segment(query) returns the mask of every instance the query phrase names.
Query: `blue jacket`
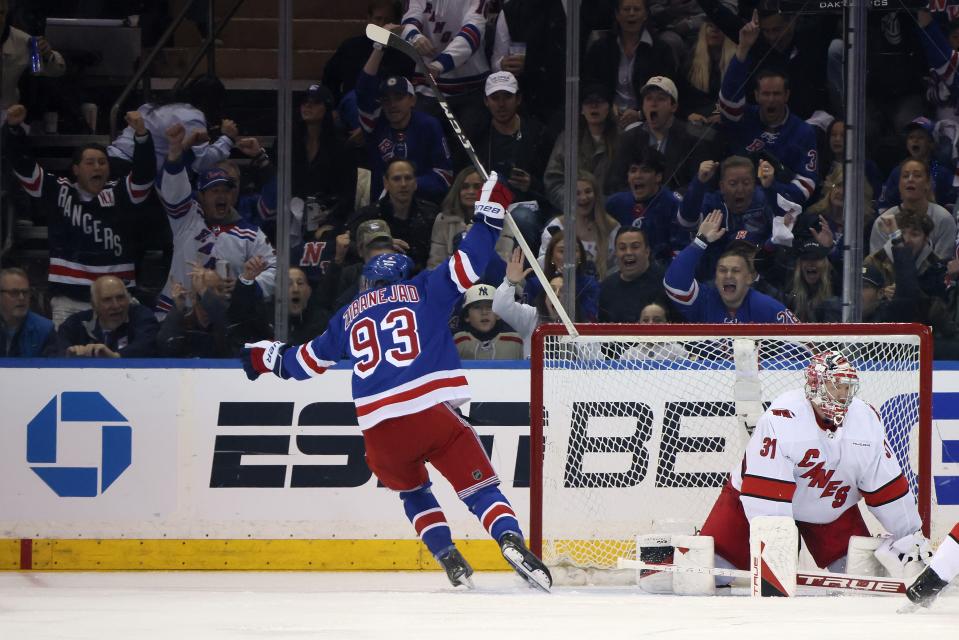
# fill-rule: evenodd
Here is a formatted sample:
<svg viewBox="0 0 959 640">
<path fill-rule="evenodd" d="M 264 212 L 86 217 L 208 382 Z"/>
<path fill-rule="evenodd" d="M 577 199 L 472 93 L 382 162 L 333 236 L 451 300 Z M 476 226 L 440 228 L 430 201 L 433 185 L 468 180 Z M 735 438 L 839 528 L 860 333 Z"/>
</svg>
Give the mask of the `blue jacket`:
<svg viewBox="0 0 959 640">
<path fill-rule="evenodd" d="M 356 93 L 361 125 L 366 135 L 366 144 L 371 175 L 371 201 L 377 201 L 383 188 L 383 179 L 387 165 L 393 158 L 404 158 L 412 161 L 415 167 L 417 182 L 417 195 L 439 203 L 453 182 L 452 159 L 441 124 L 436 118 L 422 111 L 414 110 L 410 122 L 404 130 L 393 129 L 382 113 L 377 98 L 379 79 L 361 71 L 356 84 Z"/>
<path fill-rule="evenodd" d="M 681 200 L 676 194 L 665 187 L 661 187 L 651 198 L 644 202 L 637 201 L 631 191 L 622 191 L 609 196 L 606 201 L 606 209 L 621 225 L 639 228 L 645 232 L 653 258 L 667 265 L 676 254 L 690 242 L 690 231 L 682 226 L 678 218 Z"/>
<path fill-rule="evenodd" d="M 745 89 L 747 85 L 749 66 L 733 56 L 723 77 L 718 104 L 725 131 L 729 139 L 729 151 L 734 154 L 752 157 L 766 153 L 774 155 L 793 175 L 789 176 L 778 175 L 774 187 L 776 191 L 791 201 L 803 205 L 818 188 L 818 153 L 816 135 L 811 125 L 788 111 L 784 121 L 774 127 L 768 127 L 760 120 L 759 107 L 746 103 Z M 788 177 L 789 182 L 778 182 Z"/>
<path fill-rule="evenodd" d="M 23 323 L 8 344 L 6 327 L 0 320 L 0 357 L 46 357 L 54 354 L 56 346 L 56 334 L 52 321 L 33 312 L 29 312 Z"/>
<path fill-rule="evenodd" d="M 159 330 L 159 324 L 152 311 L 143 305 L 131 304 L 129 308 L 128 321 L 107 335 L 94 317 L 93 310 L 82 311 L 69 316 L 58 328 L 58 355 L 64 355 L 70 346 L 100 343 L 119 353 L 121 357 L 153 357 L 157 355 L 157 337 Z"/>
<path fill-rule="evenodd" d="M 712 283 L 706 286 L 701 286 L 694 276 L 697 265 L 706 250 L 699 240 L 695 240 L 686 248 L 679 253 L 665 273 L 664 284 L 668 296 L 687 321 L 695 323 L 771 323 L 792 324 L 798 322 L 794 315 L 780 302 L 751 288 L 736 312 L 735 317 L 731 317 L 719 292 Z"/>
<path fill-rule="evenodd" d="M 777 203 L 777 194 L 772 187 L 766 190 L 756 185 L 751 201 L 744 212 L 737 214 L 730 213 L 721 191 L 706 191 L 706 186 L 696 177 L 690 183 L 680 211 L 680 220 L 694 232 L 701 220 L 712 211 L 717 209 L 723 212 L 723 226 L 726 230 L 725 235 L 709 245 L 699 263 L 696 274 L 700 280 L 712 280 L 719 257 L 734 240 L 744 240 L 761 248 L 771 239 L 773 218 L 787 213 Z"/>
</svg>

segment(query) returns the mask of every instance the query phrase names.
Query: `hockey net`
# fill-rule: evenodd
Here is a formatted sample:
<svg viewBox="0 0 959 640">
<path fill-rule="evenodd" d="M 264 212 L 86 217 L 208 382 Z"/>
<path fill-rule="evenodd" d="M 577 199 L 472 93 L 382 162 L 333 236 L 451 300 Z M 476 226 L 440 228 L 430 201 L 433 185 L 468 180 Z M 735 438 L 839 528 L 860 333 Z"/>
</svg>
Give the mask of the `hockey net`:
<svg viewBox="0 0 959 640">
<path fill-rule="evenodd" d="M 560 582 L 609 582 L 618 558 L 634 558 L 636 535 L 656 533 L 694 534 L 701 527 L 730 470 L 740 463 L 752 428 L 771 400 L 785 391 L 804 387 L 804 369 L 811 355 L 828 350 L 842 352 L 860 372 L 860 398 L 874 406 L 882 418 L 892 447 L 917 497 L 925 526 L 929 525 L 929 432 L 931 416 L 931 339 L 923 325 L 581 325 L 578 338 L 570 338 L 559 324 L 540 327 L 533 341 L 531 401 L 531 541 Z"/>
</svg>

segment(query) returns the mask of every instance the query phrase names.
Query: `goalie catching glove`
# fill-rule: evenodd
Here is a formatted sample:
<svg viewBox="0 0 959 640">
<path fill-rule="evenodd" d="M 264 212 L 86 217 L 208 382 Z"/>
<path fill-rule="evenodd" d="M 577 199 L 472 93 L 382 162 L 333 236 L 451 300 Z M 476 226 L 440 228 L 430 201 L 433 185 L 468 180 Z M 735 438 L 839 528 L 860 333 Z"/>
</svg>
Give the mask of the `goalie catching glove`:
<svg viewBox="0 0 959 640">
<path fill-rule="evenodd" d="M 241 355 L 241 359 L 245 373 L 250 380 L 255 380 L 262 374 L 271 372 L 280 378 L 287 379 L 291 377 L 283 371 L 282 362 L 283 354 L 291 346 L 285 343 L 269 341 L 261 341 L 254 343 L 246 343 Z"/>
<path fill-rule="evenodd" d="M 499 182 L 496 171 L 490 173 L 489 177 L 484 184 L 479 198 L 474 205 L 474 219 L 479 219 L 492 228 L 502 231 L 506 212 L 513 199 L 512 193 L 507 186 Z"/>
<path fill-rule="evenodd" d="M 928 564 L 932 555 L 930 544 L 921 531 L 896 539 L 886 538 L 873 554 L 893 578 L 911 579 L 923 571 Z"/>
</svg>

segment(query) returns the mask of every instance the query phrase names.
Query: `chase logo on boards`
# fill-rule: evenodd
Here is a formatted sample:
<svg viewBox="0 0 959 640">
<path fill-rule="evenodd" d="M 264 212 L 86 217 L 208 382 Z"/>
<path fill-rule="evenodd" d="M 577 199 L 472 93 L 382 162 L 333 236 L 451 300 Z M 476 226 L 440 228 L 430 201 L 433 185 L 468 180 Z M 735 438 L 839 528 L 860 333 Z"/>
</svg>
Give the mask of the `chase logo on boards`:
<svg viewBox="0 0 959 640">
<path fill-rule="evenodd" d="M 64 392 L 49 401 L 27 425 L 27 462 L 31 464 L 31 468 L 59 497 L 94 497 L 106 491 L 112 484 L 131 464 L 132 430 L 126 418 L 98 392 Z M 58 466 L 58 432 L 92 424 L 99 425 L 99 466 Z"/>
</svg>

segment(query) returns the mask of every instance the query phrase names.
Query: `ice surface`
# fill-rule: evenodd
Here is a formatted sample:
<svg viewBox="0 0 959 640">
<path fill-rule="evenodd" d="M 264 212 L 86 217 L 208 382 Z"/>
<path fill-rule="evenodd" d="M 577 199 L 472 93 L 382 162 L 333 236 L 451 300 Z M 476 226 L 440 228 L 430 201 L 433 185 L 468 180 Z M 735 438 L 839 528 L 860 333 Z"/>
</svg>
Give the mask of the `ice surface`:
<svg viewBox="0 0 959 640">
<path fill-rule="evenodd" d="M 681 639 L 725 640 L 850 639 L 919 638 L 926 640 L 959 639 L 959 596 L 948 592 L 933 608 L 906 615 L 896 613 L 908 601 L 902 596 L 803 596 L 792 599 L 753 599 L 747 596 L 687 597 L 648 595 L 626 587 L 556 587 L 551 595 L 534 591 L 513 574 L 502 572 L 477 572 L 474 577 L 477 588 L 470 592 L 450 587 L 442 573 L 163 572 L 69 573 L 0 572 L 0 640 L 84 640 L 88 639 L 239 640 L 272 638 L 460 640 L 464 638 L 544 640 Z"/>
</svg>

